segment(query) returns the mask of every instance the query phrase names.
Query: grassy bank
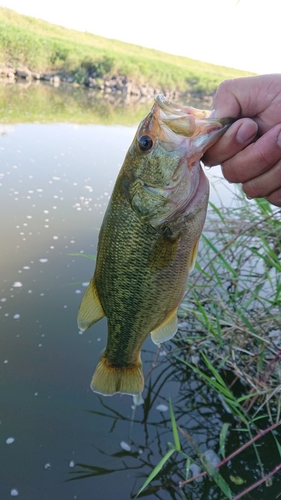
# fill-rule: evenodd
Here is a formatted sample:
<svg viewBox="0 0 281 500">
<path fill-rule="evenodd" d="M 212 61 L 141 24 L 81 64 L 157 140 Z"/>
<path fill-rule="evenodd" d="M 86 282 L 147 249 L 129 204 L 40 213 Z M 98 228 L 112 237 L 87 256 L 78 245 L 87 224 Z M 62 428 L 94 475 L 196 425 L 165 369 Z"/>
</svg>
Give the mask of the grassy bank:
<svg viewBox="0 0 281 500">
<path fill-rule="evenodd" d="M 27 16 L 21 15 L 12 10 L 0 7 L 0 62 L 9 63 L 15 66 L 28 66 L 31 70 L 44 72 L 57 71 L 75 76 L 82 83 L 90 69 L 95 69 L 97 73 L 101 77 L 106 74 L 122 74 L 140 83 L 146 83 L 163 88 L 172 88 L 181 92 L 189 91 L 206 94 L 212 93 L 223 79 L 249 75 L 248 73 L 220 66 L 209 64 L 184 57 L 172 55 L 158 51 L 90 34 L 68 29 L 40 20 Z"/>
</svg>

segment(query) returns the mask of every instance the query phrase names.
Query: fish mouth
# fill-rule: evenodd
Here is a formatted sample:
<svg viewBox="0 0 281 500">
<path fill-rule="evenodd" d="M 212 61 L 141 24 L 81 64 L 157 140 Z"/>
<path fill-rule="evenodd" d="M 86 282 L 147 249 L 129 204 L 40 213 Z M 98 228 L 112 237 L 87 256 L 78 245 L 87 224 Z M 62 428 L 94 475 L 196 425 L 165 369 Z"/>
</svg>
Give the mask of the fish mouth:
<svg viewBox="0 0 281 500">
<path fill-rule="evenodd" d="M 211 111 L 198 109 L 190 106 L 182 106 L 175 103 L 167 98 L 162 94 L 158 94 L 155 98 L 155 102 L 152 111 L 154 117 L 157 124 L 151 123 L 152 129 L 157 129 L 156 133 L 162 146 L 168 151 L 170 151 L 177 147 L 185 146 L 191 149 L 194 154 L 196 148 L 201 158 L 208 147 L 210 147 L 226 130 L 233 122 L 233 118 L 222 118 L 220 119 L 210 118 Z"/>
<path fill-rule="evenodd" d="M 168 222 L 176 218 L 190 213 L 196 210 L 196 206 L 209 196 L 209 182 L 203 171 L 200 161 L 206 150 L 220 138 L 234 120 L 230 118 L 215 119 L 209 117 L 210 111 L 202 110 L 187 106 L 181 106 L 171 101 L 159 93 L 155 98 L 155 102 L 150 112 L 140 125 L 137 134 L 138 151 L 145 155 L 155 152 L 159 159 L 166 158 L 168 163 L 169 154 L 171 153 L 171 164 L 175 169 L 168 169 L 166 174 L 164 166 L 162 177 L 153 183 L 151 175 L 142 178 L 143 183 L 142 187 L 154 200 L 158 199 L 159 206 L 163 205 L 163 210 L 158 212 L 150 223 L 155 226 Z"/>
<path fill-rule="evenodd" d="M 206 118 L 210 115 L 211 111 L 203 110 L 199 109 L 188 106 L 183 106 L 176 103 L 167 98 L 162 94 L 158 94 L 155 98 L 155 102 L 160 109 L 164 115 L 170 116 L 170 118 L 176 119 L 187 114 L 192 114 L 198 118 L 202 119 Z"/>
</svg>

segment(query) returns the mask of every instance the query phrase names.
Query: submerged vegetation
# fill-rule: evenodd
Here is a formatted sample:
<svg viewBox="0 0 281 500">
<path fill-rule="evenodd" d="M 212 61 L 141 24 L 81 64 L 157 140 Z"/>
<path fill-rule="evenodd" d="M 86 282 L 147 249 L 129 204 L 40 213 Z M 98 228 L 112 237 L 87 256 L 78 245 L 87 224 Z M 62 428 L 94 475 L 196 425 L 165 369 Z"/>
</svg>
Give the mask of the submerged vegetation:
<svg viewBox="0 0 281 500">
<path fill-rule="evenodd" d="M 89 33 L 72 30 L 37 19 L 19 14 L 12 10 L 0 7 L 0 62 L 5 64 L 9 63 L 15 66 L 28 66 L 32 71 L 49 72 L 58 72 L 72 75 L 79 83 L 83 83 L 93 70 L 97 78 L 116 74 L 123 75 L 135 82 L 142 84 L 148 83 L 153 86 L 176 91 L 209 94 L 213 93 L 220 82 L 225 79 L 249 75 L 249 73 L 225 67 L 210 64 L 179 56 L 173 55 L 139 46 L 105 38 Z"/>
</svg>

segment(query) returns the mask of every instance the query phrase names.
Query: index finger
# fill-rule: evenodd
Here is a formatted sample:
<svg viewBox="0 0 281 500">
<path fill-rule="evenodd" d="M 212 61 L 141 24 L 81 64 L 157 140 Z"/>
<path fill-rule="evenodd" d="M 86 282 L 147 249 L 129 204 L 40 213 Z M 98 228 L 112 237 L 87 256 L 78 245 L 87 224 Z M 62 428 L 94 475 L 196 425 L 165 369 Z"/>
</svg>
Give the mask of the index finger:
<svg viewBox="0 0 281 500">
<path fill-rule="evenodd" d="M 247 77 L 230 80 L 226 80 L 219 85 L 214 98 L 214 110 L 213 117 L 220 118 L 228 116 L 233 118 L 242 117 L 254 117 L 260 114 L 273 100 L 277 92 L 280 91 L 281 81 L 281 75 L 258 75 L 260 76 Z"/>
<path fill-rule="evenodd" d="M 256 136 L 258 128 L 257 124 L 252 119 L 244 118 L 243 119 L 237 120 L 213 146 L 207 150 L 202 159 L 205 166 L 214 166 L 220 164 L 236 155 L 240 151 L 246 147 Z"/>
</svg>

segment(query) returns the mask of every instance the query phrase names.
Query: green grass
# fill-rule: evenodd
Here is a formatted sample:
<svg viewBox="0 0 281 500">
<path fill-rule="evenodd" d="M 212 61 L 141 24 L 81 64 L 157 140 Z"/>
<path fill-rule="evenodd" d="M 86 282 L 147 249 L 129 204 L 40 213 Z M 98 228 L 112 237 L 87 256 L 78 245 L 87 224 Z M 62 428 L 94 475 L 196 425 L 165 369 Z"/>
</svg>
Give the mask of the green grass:
<svg viewBox="0 0 281 500">
<path fill-rule="evenodd" d="M 0 60 L 11 63 L 16 66 L 25 65 L 31 69 L 44 72 L 51 71 L 59 71 L 76 75 L 79 81 L 82 81 L 88 69 L 95 68 L 99 75 L 118 73 L 129 77 L 136 81 L 184 92 L 192 91 L 207 94 L 213 93 L 220 82 L 225 79 L 249 75 L 249 73 L 173 55 L 131 44 L 69 29 L 27 16 L 21 15 L 12 10 L 0 7 Z"/>
</svg>

